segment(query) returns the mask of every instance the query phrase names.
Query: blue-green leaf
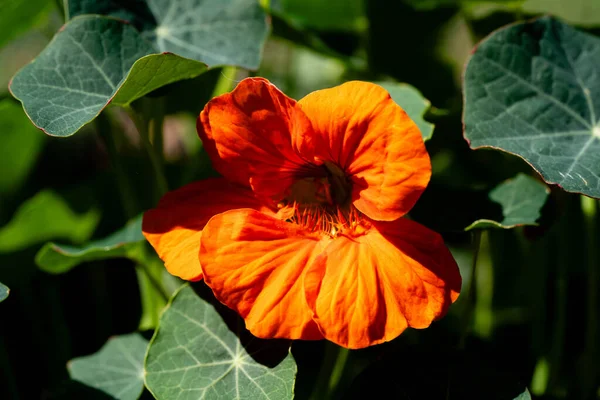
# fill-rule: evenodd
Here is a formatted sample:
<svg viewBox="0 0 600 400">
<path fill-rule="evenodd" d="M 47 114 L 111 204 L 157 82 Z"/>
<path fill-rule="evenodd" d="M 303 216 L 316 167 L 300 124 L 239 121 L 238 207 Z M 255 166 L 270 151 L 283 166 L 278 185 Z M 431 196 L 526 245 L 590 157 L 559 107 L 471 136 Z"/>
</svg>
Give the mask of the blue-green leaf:
<svg viewBox="0 0 600 400">
<path fill-rule="evenodd" d="M 69 362 L 68 367 L 70 378 L 101 391 L 117 400 L 136 400 L 142 392 L 144 375 L 143 366 L 143 361 L 148 342 L 141 335 L 134 333 L 110 338 L 106 344 L 96 353 L 88 356 L 76 358 Z"/>
<path fill-rule="evenodd" d="M 387 90 L 394 101 L 403 108 L 410 118 L 416 123 L 420 130 L 424 141 L 428 140 L 433 136 L 434 125 L 424 119 L 424 115 L 432 104 L 415 88 L 407 84 L 388 82 L 374 82 Z"/>
<path fill-rule="evenodd" d="M 466 68 L 464 83 L 465 99 L 464 122 L 465 135 L 472 148 L 489 147 L 502 150 L 522 157 L 549 183 L 558 185 L 567 191 L 581 193 L 594 197 L 600 197 L 600 64 L 600 38 L 581 32 L 552 18 L 542 18 L 534 21 L 510 26 L 492 34 L 478 46 Z"/>
<path fill-rule="evenodd" d="M 0 283 L 0 302 L 4 301 L 9 295 L 10 291 L 10 289 L 6 286 L 4 284 Z"/>
<path fill-rule="evenodd" d="M 489 193 L 489 198 L 493 201 L 499 204 L 502 208 L 503 218 L 501 221 L 497 221 L 486 219 L 479 219 L 472 224 L 465 230 L 494 228 L 509 229 L 517 226 L 530 225 L 537 225 L 537 220 L 550 192 L 547 186 L 533 178 L 523 174 L 519 174 L 514 178 L 510 179 L 500 184 Z"/>
<path fill-rule="evenodd" d="M 171 303 L 162 315 L 159 326 L 150 344 L 145 363 L 146 387 L 152 392 L 156 399 L 163 400 L 171 399 L 188 400 L 203 398 L 210 399 L 246 399 L 250 400 L 271 399 L 292 399 L 296 370 L 296 365 L 290 353 L 275 365 L 263 365 L 256 360 L 260 353 L 269 350 L 268 342 L 253 338 L 258 347 L 249 352 L 240 340 L 240 332 L 235 333 L 230 330 L 217 311 L 212 306 L 197 295 L 191 287 L 186 285 L 174 296 Z"/>
</svg>

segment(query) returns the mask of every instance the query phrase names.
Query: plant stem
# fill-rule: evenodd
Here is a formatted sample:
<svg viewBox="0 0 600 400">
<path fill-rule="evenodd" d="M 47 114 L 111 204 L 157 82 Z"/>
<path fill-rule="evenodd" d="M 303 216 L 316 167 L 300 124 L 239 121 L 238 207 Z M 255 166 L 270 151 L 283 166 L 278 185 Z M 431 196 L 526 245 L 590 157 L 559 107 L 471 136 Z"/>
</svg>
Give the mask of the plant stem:
<svg viewBox="0 0 600 400">
<path fill-rule="evenodd" d="M 598 282 L 600 278 L 598 271 L 598 263 L 599 259 L 597 246 L 599 229 L 598 224 L 600 220 L 598 213 L 598 204 L 596 200 L 587 197 L 581 196 L 581 204 L 585 220 L 587 256 L 586 264 L 587 268 L 587 313 L 585 338 L 585 342 L 583 354 L 583 361 L 584 369 L 582 372 L 582 395 L 588 398 L 593 397 L 598 377 L 598 374 L 594 364 L 598 359 L 598 349 L 597 342 L 599 338 L 598 315 Z"/>
<path fill-rule="evenodd" d="M 163 286 L 153 275 L 151 269 L 148 265 L 149 264 L 148 257 L 144 257 L 144 261 L 139 261 L 136 265 L 145 275 L 148 280 L 154 288 L 161 296 L 165 301 L 168 301 L 170 297 L 165 290 Z"/>
<path fill-rule="evenodd" d="M 137 208 L 135 198 L 128 181 L 126 173 L 118 153 L 113 130 L 109 118 L 105 113 L 101 113 L 96 119 L 95 122 L 97 131 L 105 143 L 111 164 L 116 174 L 116 180 L 121 201 L 127 219 L 131 218 L 137 213 Z"/>
<path fill-rule="evenodd" d="M 337 389 L 347 364 L 349 354 L 349 350 L 345 348 L 340 347 L 330 376 L 328 388 L 329 390 L 329 398 L 332 398 Z"/>
<path fill-rule="evenodd" d="M 462 330 L 459 342 L 459 348 L 464 350 L 467 337 L 471 326 L 473 322 L 473 317 L 476 301 L 476 270 L 481 242 L 482 230 L 477 229 L 472 232 L 473 252 L 472 262 L 471 265 L 470 278 L 465 307 L 462 318 Z"/>
<path fill-rule="evenodd" d="M 148 124 L 146 120 L 130 106 L 126 106 L 125 109 L 136 126 L 140 135 L 141 140 L 148 154 L 151 163 L 156 185 L 158 197 L 157 200 L 168 191 L 167 181 L 165 176 L 161 159 L 156 150 L 150 142 Z"/>
<path fill-rule="evenodd" d="M 346 366 L 349 353 L 349 350 L 330 342 L 325 342 L 325 352 L 321 369 L 320 369 L 318 378 L 310 398 L 312 400 L 330 399 L 334 398 L 334 393 L 338 391 L 338 387 L 344 370 Z"/>
</svg>

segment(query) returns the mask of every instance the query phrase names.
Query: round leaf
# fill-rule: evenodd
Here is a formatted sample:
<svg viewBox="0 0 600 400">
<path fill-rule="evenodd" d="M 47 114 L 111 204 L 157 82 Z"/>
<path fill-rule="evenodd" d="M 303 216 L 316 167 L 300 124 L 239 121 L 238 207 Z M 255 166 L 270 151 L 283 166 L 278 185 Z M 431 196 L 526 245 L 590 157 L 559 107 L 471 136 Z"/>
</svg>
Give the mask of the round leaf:
<svg viewBox="0 0 600 400">
<path fill-rule="evenodd" d="M 424 115 L 431 105 L 429 101 L 423 97 L 419 91 L 410 85 L 406 84 L 387 82 L 374 82 L 387 90 L 394 101 L 403 108 L 410 118 L 416 123 L 420 130 L 424 141 L 428 140 L 433 136 L 434 125 L 426 121 L 423 117 Z"/>
<path fill-rule="evenodd" d="M 535 179 L 524 174 L 519 174 L 515 178 L 505 181 L 492 190 L 488 196 L 491 200 L 501 205 L 504 219 L 500 222 L 487 219 L 479 219 L 464 230 L 478 229 L 495 228 L 509 229 L 517 226 L 530 225 L 537 225 L 536 222 L 540 216 L 540 212 L 546 201 L 549 194 L 549 190 L 546 186 Z"/>
<path fill-rule="evenodd" d="M 1 283 L 0 284 L 0 302 L 4 301 L 8 296 L 10 292 L 10 289 L 6 286 Z"/>
<path fill-rule="evenodd" d="M 146 386 L 157 399 L 177 399 L 181 400 L 205 398 L 216 399 L 292 399 L 296 370 L 296 365 L 289 351 L 282 360 L 266 365 L 259 362 L 259 355 L 270 351 L 271 342 L 253 338 L 244 343 L 240 339 L 243 335 L 242 329 L 233 333 L 213 306 L 200 298 L 190 286 L 186 285 L 176 294 L 163 314 L 158 328 L 151 342 L 145 362 L 146 376 Z M 250 341 L 256 345 L 249 351 Z"/>
<path fill-rule="evenodd" d="M 567 191 L 600 198 L 600 39 L 550 18 L 543 18 L 532 22 L 514 25 L 493 33 L 478 46 L 466 68 L 464 83 L 465 98 L 464 121 L 465 136 L 472 148 L 490 147 L 506 151 L 522 157 L 540 173 L 546 182 L 559 185 Z"/>
<path fill-rule="evenodd" d="M 153 45 L 159 52 L 170 52 L 211 65 L 235 65 L 250 69 L 258 68 L 263 46 L 268 33 L 268 27 L 265 14 L 257 0 L 212 0 L 196 1 L 174 0 L 136 0 L 131 4 L 109 0 L 92 1 L 84 0 L 70 0 L 69 5 L 69 13 L 71 17 L 83 14 L 96 14 L 109 15 L 131 21 Z"/>
<path fill-rule="evenodd" d="M 134 400 L 139 397 L 143 389 L 143 361 L 148 343 L 141 335 L 135 333 L 111 338 L 97 353 L 91 355 L 74 359 L 69 362 L 68 369 L 71 378 L 93 388 L 100 390 L 118 400 Z"/>
<path fill-rule="evenodd" d="M 69 136 L 94 119 L 111 100 L 114 104 L 125 105 L 164 85 L 183 79 L 195 77 L 208 70 L 204 64 L 171 54 L 149 54 L 155 51 L 151 44 L 142 38 L 135 28 L 116 19 L 97 16 L 83 16 L 74 19 L 65 26 L 37 58 L 18 72 L 13 79 L 10 86 L 11 93 L 21 101 L 28 116 L 36 126 L 53 136 Z"/>
</svg>

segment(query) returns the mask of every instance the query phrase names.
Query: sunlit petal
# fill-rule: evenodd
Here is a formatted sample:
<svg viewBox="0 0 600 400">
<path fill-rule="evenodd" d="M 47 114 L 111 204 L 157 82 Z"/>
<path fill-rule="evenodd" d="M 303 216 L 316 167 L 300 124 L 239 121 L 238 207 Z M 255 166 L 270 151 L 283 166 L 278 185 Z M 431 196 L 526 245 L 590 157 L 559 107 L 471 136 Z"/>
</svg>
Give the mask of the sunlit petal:
<svg viewBox="0 0 600 400">
<path fill-rule="evenodd" d="M 333 88 L 314 92 L 301 99 L 298 103 L 311 122 L 314 132 L 308 143 L 301 139 L 294 140 L 295 145 L 305 157 L 313 156 L 320 160 L 333 162 L 345 171 L 352 181 L 352 202 L 359 210 L 371 218 L 377 220 L 393 220 L 407 213 L 413 206 L 428 183 L 431 172 L 430 160 L 417 126 L 380 86 L 366 82 L 353 81 Z"/>
<path fill-rule="evenodd" d="M 213 217 L 204 229 L 201 245 L 200 258 L 206 283 L 211 287 L 217 299 L 238 312 L 245 320 L 246 326 L 255 336 L 265 338 L 283 338 L 313 340 L 322 338 L 306 304 L 302 283 L 302 279 L 306 266 L 318 252 L 320 241 L 319 235 L 307 233 L 299 226 L 275 219 L 257 211 L 247 210 L 233 210 Z"/>
<path fill-rule="evenodd" d="M 251 208 L 260 209 L 267 213 L 271 212 L 257 200 L 249 189 L 234 185 L 221 178 L 198 181 L 166 194 L 161 200 L 156 208 L 148 211 L 144 215 L 142 228 L 144 235 L 164 262 L 167 269 L 170 273 L 186 280 L 198 280 L 203 278 L 198 256 L 200 244 L 201 231 L 212 216 L 231 209 L 240 208 Z"/>
</svg>

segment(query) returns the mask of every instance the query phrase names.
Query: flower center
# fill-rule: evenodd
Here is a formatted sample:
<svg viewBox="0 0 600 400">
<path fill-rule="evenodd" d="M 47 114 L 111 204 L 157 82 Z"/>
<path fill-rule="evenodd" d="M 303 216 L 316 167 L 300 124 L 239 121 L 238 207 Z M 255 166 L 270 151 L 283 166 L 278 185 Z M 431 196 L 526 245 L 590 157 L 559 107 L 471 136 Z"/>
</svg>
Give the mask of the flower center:
<svg viewBox="0 0 600 400">
<path fill-rule="evenodd" d="M 351 205 L 351 183 L 341 168 L 331 162 L 324 162 L 322 167 L 319 171 L 321 175 L 299 179 L 292 185 L 289 195 L 278 204 L 280 218 L 288 222 L 300 225 L 312 232 L 319 232 L 333 238 L 340 235 L 355 236 L 364 234 L 370 226 L 359 211 Z"/>
<path fill-rule="evenodd" d="M 330 162 L 324 162 L 322 167 L 319 168 L 315 176 L 301 178 L 296 180 L 290 189 L 290 194 L 281 202 L 285 205 L 296 203 L 307 206 L 322 205 L 345 207 L 350 205 L 351 183 L 341 168 Z"/>
</svg>

